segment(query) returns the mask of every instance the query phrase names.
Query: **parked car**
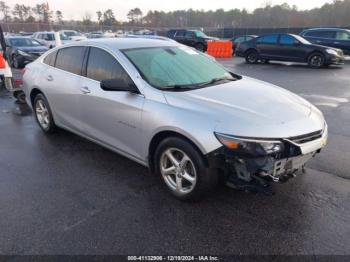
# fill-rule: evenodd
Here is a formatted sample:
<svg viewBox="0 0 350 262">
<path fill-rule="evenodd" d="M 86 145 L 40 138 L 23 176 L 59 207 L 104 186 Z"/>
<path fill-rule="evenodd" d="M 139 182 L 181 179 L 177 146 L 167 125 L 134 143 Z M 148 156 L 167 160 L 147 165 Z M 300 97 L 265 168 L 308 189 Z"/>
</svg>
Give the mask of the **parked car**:
<svg viewBox="0 0 350 262">
<path fill-rule="evenodd" d="M 175 30 L 169 30 L 167 33 L 167 37 L 173 39 L 178 42 L 186 45 L 189 46 L 193 47 L 202 52 L 205 52 L 207 49 L 207 42 L 209 41 L 218 40 L 218 38 L 211 37 L 206 35 L 206 34 L 199 30 L 193 30 L 177 29 Z"/>
<path fill-rule="evenodd" d="M 334 64 L 340 65 L 344 63 L 345 59 L 342 50 L 313 44 L 300 36 L 289 34 L 273 34 L 269 35 L 264 35 L 247 42 L 241 43 L 236 51 L 236 55 L 245 57 L 248 64 L 249 63 L 257 63 L 259 60 L 267 62 L 271 60 L 282 61 L 286 61 L 308 63 L 311 68 L 318 68 Z"/>
<path fill-rule="evenodd" d="M 87 37 L 76 31 L 72 30 L 62 30 L 58 32 L 60 32 L 60 33 L 65 35 L 67 36 L 69 40 L 75 41 L 79 41 L 86 40 L 87 38 Z"/>
<path fill-rule="evenodd" d="M 106 147 L 148 167 L 162 178 L 169 191 L 180 200 L 198 198 L 215 186 L 220 177 L 239 188 L 253 188 L 266 189 L 271 182 L 285 182 L 290 178 L 325 146 L 328 133 L 327 125 L 321 112 L 309 102 L 290 92 L 276 86 L 231 72 L 202 53 L 175 42 L 150 39 L 117 38 L 85 41 L 58 47 L 27 66 L 23 81 L 28 105 L 32 108 L 39 126 L 47 134 L 54 132 L 57 127 L 64 128 Z"/>
<path fill-rule="evenodd" d="M 46 46 L 51 49 L 52 48 L 56 46 L 55 33 L 53 32 L 36 32 L 32 37 L 42 44 Z M 72 41 L 64 34 L 60 33 L 60 37 L 62 44 L 66 44 Z"/>
<path fill-rule="evenodd" d="M 48 48 L 40 43 L 34 39 L 21 36 L 23 37 L 11 37 L 5 38 L 6 46 L 7 46 L 6 50 L 7 56 L 11 65 L 16 68 L 23 68 L 27 64 L 34 61 L 36 59 L 48 50 Z"/>
<path fill-rule="evenodd" d="M 249 41 L 256 38 L 257 37 L 259 36 L 253 35 L 242 35 L 240 36 L 236 36 L 231 39 L 231 40 L 233 44 L 233 48 L 234 52 L 235 52 L 237 48 L 241 43 Z"/>
<path fill-rule="evenodd" d="M 336 48 L 343 50 L 344 54 L 350 55 L 350 30 L 345 29 L 333 28 L 316 28 L 314 29 L 310 29 L 303 31 L 300 35 L 309 41 L 313 43 Z"/>
</svg>

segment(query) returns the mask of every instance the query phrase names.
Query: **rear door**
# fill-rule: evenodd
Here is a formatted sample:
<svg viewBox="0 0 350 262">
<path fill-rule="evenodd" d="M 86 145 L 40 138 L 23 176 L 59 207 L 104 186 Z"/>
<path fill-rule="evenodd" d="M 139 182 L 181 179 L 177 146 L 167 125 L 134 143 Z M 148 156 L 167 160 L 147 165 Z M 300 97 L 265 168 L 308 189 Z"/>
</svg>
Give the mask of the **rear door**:
<svg viewBox="0 0 350 262">
<path fill-rule="evenodd" d="M 277 59 L 280 57 L 277 49 L 278 47 L 278 41 L 279 35 L 277 34 L 272 34 L 274 35 L 269 35 L 263 36 L 257 39 L 256 44 L 256 46 L 262 58 L 271 59 Z"/>
<path fill-rule="evenodd" d="M 82 79 L 81 73 L 86 47 L 82 46 L 70 47 L 60 49 L 56 52 L 52 53 L 52 56 L 47 56 L 44 61 L 48 66 L 43 76 L 43 80 L 45 88 L 44 92 L 54 113 L 55 121 L 64 126 L 70 129 L 78 131 L 82 131 L 81 117 L 79 105 L 79 99 L 81 95 L 81 90 L 80 90 Z"/>
<path fill-rule="evenodd" d="M 86 65 L 85 79 L 81 86 L 84 94 L 81 98 L 80 105 L 84 121 L 84 130 L 88 136 L 109 146 L 117 149 L 124 153 L 141 158 L 139 154 L 140 141 L 141 137 L 141 117 L 143 105 L 145 99 L 143 95 L 135 94 L 124 91 L 106 91 L 100 88 L 100 81 L 118 78 L 123 78 L 128 81 L 132 82 L 131 78 L 114 56 L 107 51 L 96 47 L 91 47 Z"/>
</svg>

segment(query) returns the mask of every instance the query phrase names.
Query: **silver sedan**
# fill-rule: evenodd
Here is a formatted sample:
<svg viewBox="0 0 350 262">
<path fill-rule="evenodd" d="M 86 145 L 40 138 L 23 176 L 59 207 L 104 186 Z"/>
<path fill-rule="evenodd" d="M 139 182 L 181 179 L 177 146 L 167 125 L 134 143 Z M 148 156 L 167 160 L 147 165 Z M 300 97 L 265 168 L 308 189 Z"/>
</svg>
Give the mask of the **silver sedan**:
<svg viewBox="0 0 350 262">
<path fill-rule="evenodd" d="M 42 130 L 48 134 L 56 131 L 58 127 L 66 129 L 112 150 L 148 167 L 162 178 L 169 191 L 179 199 L 198 199 L 217 185 L 220 180 L 233 187 L 258 191 L 267 189 L 272 182 L 286 182 L 324 147 L 327 141 L 327 125 L 321 112 L 308 102 L 296 95 L 276 86 L 230 72 L 206 55 L 175 42 L 150 39 L 121 38 L 117 39 L 102 39 L 79 42 L 55 48 L 27 66 L 24 75 L 24 88 L 28 105 L 32 107 L 37 121 Z"/>
</svg>

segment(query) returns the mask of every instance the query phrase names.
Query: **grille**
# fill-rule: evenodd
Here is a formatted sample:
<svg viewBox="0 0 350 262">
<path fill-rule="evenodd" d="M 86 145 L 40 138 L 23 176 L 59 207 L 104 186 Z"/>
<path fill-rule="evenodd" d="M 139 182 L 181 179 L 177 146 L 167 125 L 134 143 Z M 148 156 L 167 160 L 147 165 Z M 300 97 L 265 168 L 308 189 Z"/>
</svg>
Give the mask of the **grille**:
<svg viewBox="0 0 350 262">
<path fill-rule="evenodd" d="M 316 140 L 322 137 L 323 133 L 323 131 L 321 130 L 319 131 L 318 131 L 304 135 L 292 137 L 288 139 L 288 140 L 293 142 L 297 144 L 302 144 Z"/>
</svg>

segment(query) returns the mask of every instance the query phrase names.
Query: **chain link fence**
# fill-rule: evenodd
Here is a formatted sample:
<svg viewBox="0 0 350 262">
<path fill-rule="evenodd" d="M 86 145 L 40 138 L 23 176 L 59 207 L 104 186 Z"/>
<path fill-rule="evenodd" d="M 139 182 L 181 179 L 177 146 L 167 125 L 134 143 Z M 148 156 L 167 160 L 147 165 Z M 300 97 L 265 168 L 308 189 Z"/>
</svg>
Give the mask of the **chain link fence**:
<svg viewBox="0 0 350 262">
<path fill-rule="evenodd" d="M 112 26 L 98 25 L 84 25 L 72 23 L 58 24 L 32 23 L 9 23 L 2 23 L 3 31 L 13 33 L 26 32 L 49 31 L 70 30 L 74 30 L 85 33 L 97 31 L 107 31 L 116 32 L 120 30 L 132 34 L 142 30 L 149 30 L 158 35 L 166 36 L 167 31 L 174 28 L 164 27 L 132 26 L 122 26 L 116 25 Z M 246 28 L 232 27 L 223 28 L 207 27 L 189 27 L 186 29 L 196 29 L 201 30 L 208 35 L 221 38 L 232 38 L 233 36 L 244 35 L 259 35 L 273 33 L 287 33 L 298 34 L 304 30 L 311 27 L 299 27 L 301 28 L 290 27 L 286 28 L 274 27 L 267 28 L 263 27 Z M 345 28 L 350 29 L 350 26 Z"/>
</svg>

